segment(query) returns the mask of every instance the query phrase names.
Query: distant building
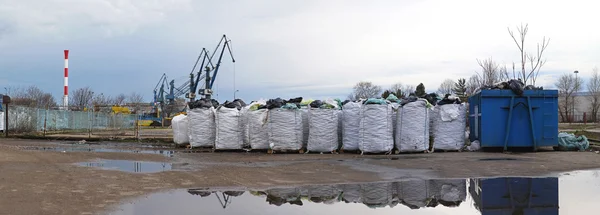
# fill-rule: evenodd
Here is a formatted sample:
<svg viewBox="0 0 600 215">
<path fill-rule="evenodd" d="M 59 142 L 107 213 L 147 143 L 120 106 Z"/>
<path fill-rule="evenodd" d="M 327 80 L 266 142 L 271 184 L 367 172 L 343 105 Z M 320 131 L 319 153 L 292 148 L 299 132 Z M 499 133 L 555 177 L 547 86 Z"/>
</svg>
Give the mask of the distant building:
<svg viewBox="0 0 600 215">
<path fill-rule="evenodd" d="M 577 92 L 579 93 L 574 93 L 573 97 L 575 100 L 574 111 L 573 116 L 574 114 L 574 122 L 583 122 L 584 120 L 584 114 L 586 115 L 586 119 L 589 123 L 592 118 L 590 115 L 591 113 L 591 107 L 592 97 L 591 93 L 587 92 Z M 564 105 L 564 97 L 559 97 L 559 108 L 563 103 Z M 560 115 L 560 111 L 559 113 L 559 121 L 564 122 L 568 122 L 568 120 L 563 120 Z M 598 116 L 597 119 L 600 119 L 600 116 Z"/>
</svg>

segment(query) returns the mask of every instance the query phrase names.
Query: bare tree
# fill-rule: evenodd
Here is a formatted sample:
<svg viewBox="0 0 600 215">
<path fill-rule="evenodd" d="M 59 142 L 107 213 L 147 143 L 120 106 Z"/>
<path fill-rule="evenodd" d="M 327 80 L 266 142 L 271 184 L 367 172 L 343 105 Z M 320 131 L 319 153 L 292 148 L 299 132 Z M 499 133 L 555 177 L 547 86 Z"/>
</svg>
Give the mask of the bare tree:
<svg viewBox="0 0 600 215">
<path fill-rule="evenodd" d="M 466 92 L 467 96 L 473 95 L 481 85 L 480 84 L 479 76 L 477 75 L 472 75 L 469 79 L 466 85 Z"/>
<path fill-rule="evenodd" d="M 45 108 L 56 107 L 56 102 L 54 98 L 50 93 L 46 93 L 37 87 L 35 86 L 30 86 L 29 88 L 23 89 L 18 88 L 13 91 L 12 104 L 17 105 L 30 107 Z"/>
<path fill-rule="evenodd" d="M 349 95 L 348 99 L 353 100 L 366 99 L 371 98 L 375 98 L 381 96 L 382 88 L 370 82 L 364 82 L 364 81 L 356 84 L 353 88 L 353 92 Z"/>
<path fill-rule="evenodd" d="M 480 74 L 476 72 L 476 75 L 479 77 L 473 81 L 478 81 L 478 87 L 489 86 L 502 81 L 508 81 L 509 77 L 507 70 L 505 66 L 501 66 L 495 62 L 494 62 L 492 58 L 481 60 L 477 59 L 477 62 L 482 69 Z"/>
<path fill-rule="evenodd" d="M 535 85 L 540 69 L 544 65 L 546 61 L 543 57 L 543 54 L 549 43 L 551 39 L 544 37 L 541 43 L 537 43 L 537 50 L 534 54 L 528 53 L 525 47 L 525 40 L 528 30 L 528 24 L 522 25 L 517 26 L 518 35 L 516 37 L 513 31 L 509 28 L 507 28 L 510 35 L 517 46 L 519 50 L 520 54 L 521 66 L 521 70 L 517 77 L 522 79 L 523 83 L 527 84 Z M 530 65 L 530 70 L 526 70 L 526 65 L 528 62 Z M 514 69 L 514 63 L 513 66 Z"/>
<path fill-rule="evenodd" d="M 456 83 L 453 80 L 449 79 L 445 79 L 440 85 L 438 89 L 438 92 L 443 95 L 448 94 L 452 94 L 453 92 L 454 87 Z"/>
<path fill-rule="evenodd" d="M 597 116 L 600 109 L 600 75 L 598 71 L 598 67 L 594 67 L 592 71 L 592 75 L 589 80 L 587 86 L 588 92 L 590 93 L 591 97 L 590 109 L 591 113 L 591 118 L 593 122 L 597 122 Z"/>
<path fill-rule="evenodd" d="M 74 108 L 79 110 L 83 110 L 83 109 L 91 106 L 93 101 L 94 93 L 90 87 L 83 87 L 85 88 L 80 88 L 75 90 L 71 93 L 70 100 L 70 105 Z"/>
<path fill-rule="evenodd" d="M 583 79 L 576 79 L 572 74 L 568 73 L 562 75 L 555 84 L 559 91 L 559 113 L 563 122 L 567 122 L 567 121 L 571 122 L 574 111 L 574 107 L 577 101 L 573 97 L 575 92 L 579 90 L 578 88 L 582 85 Z"/>
<path fill-rule="evenodd" d="M 126 100 L 129 105 L 135 110 L 131 111 L 136 113 L 140 110 L 141 110 L 142 103 L 144 102 L 144 99 L 142 95 L 138 93 L 134 92 L 128 96 Z"/>
<path fill-rule="evenodd" d="M 399 98 L 403 98 L 408 96 L 409 94 L 414 92 L 415 90 L 415 86 L 411 85 L 405 85 L 401 83 L 396 83 L 391 86 L 390 91 L 395 92 L 401 92 L 397 95 L 395 95 Z"/>
<path fill-rule="evenodd" d="M 122 93 L 118 95 L 113 99 L 115 105 L 119 105 L 120 106 L 124 105 L 127 98 L 125 95 L 125 94 Z"/>
</svg>

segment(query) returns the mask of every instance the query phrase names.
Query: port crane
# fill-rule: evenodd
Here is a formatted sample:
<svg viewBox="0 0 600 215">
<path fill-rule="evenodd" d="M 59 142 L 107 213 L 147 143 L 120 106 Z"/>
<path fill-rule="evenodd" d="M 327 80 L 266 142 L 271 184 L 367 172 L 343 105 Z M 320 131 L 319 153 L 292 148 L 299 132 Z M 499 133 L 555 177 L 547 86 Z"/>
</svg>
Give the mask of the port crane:
<svg viewBox="0 0 600 215">
<path fill-rule="evenodd" d="M 224 54 L 226 50 L 228 51 L 233 63 L 235 63 L 235 59 L 232 52 L 231 47 L 231 40 L 224 34 L 221 39 L 211 55 L 204 47 L 198 57 L 194 65 L 190 74 L 190 85 L 189 92 L 186 96 L 192 103 L 196 97 L 196 90 L 198 90 L 198 94 L 202 95 L 206 99 L 211 99 L 213 92 L 213 85 L 216 79 L 222 60 Z M 212 64 L 212 60 L 217 52 L 219 52 L 220 48 L 220 53 L 216 65 Z M 202 79 L 204 82 L 201 89 L 197 89 Z M 197 67 L 198 69 L 196 75 L 193 75 Z M 200 59 L 202 59 L 201 63 L 199 66 Z M 204 68 L 204 73 L 201 72 Z"/>
</svg>

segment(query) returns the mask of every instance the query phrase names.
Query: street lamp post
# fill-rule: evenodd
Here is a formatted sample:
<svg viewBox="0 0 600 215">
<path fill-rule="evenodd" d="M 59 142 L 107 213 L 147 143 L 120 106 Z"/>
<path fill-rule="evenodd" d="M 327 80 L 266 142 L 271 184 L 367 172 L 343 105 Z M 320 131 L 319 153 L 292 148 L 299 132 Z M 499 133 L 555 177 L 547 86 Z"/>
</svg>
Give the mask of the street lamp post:
<svg viewBox="0 0 600 215">
<path fill-rule="evenodd" d="M 234 93 L 234 101 L 236 98 L 236 93 L 240 91 L 239 90 L 235 90 Z"/>
<path fill-rule="evenodd" d="M 576 120 L 575 119 L 575 105 L 576 93 L 577 93 L 579 89 L 578 76 L 578 72 L 579 74 L 578 70 L 575 70 L 574 72 L 576 77 L 575 80 L 575 93 L 573 97 L 572 106 L 572 114 L 573 118 L 572 121 Z"/>
</svg>

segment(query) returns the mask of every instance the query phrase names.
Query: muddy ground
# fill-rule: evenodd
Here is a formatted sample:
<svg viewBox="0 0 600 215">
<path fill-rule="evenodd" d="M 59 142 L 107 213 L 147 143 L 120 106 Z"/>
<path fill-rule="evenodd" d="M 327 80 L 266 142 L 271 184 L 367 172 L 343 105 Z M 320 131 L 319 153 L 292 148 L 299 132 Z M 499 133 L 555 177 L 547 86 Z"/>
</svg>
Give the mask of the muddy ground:
<svg viewBox="0 0 600 215">
<path fill-rule="evenodd" d="M 540 176 L 574 170 L 600 168 L 600 155 L 593 152 L 556 152 L 548 150 L 536 153 L 486 153 L 480 152 L 380 155 L 339 154 L 294 154 L 236 153 L 175 153 L 173 157 L 150 154 L 94 152 L 59 152 L 30 150 L 32 146 L 61 147 L 124 148 L 135 148 L 141 145 L 133 143 L 106 143 L 81 145 L 76 142 L 61 142 L 8 139 L 0 139 L 0 214 L 106 214 L 115 209 L 121 204 L 152 193 L 177 188 L 191 188 L 236 186 L 261 189 L 272 186 L 382 181 L 395 181 L 413 178 L 456 178 L 502 176 Z M 96 159 L 108 159 L 168 162 L 173 164 L 173 171 L 148 174 L 140 173 L 131 173 L 78 166 L 73 163 L 95 160 Z"/>
</svg>

